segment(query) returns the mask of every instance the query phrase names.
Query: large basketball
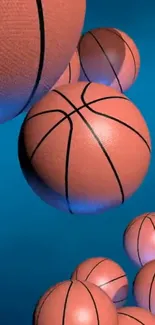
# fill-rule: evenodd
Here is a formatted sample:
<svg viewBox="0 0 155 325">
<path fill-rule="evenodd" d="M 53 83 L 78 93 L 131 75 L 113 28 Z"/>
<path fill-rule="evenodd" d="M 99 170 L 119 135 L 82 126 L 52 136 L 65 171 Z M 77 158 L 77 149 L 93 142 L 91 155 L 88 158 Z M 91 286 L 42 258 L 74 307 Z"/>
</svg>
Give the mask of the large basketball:
<svg viewBox="0 0 155 325">
<path fill-rule="evenodd" d="M 116 309 L 114 305 L 111 301 L 109 297 L 99 288 L 93 284 L 88 282 L 72 281 L 65 281 L 60 283 L 48 290 L 38 303 L 34 312 L 33 319 L 33 325 L 55 325 L 59 324 L 72 325 L 118 325 L 117 320 L 117 316 Z"/>
<path fill-rule="evenodd" d="M 127 254 L 133 262 L 134 262 L 139 266 L 141 267 L 151 260 L 155 260 L 155 215 L 154 211 L 149 213 L 145 213 L 137 217 L 130 222 L 126 229 L 124 233 L 123 240 L 124 247 Z"/>
<path fill-rule="evenodd" d="M 56 82 L 67 66 L 77 46 L 83 25 L 85 13 L 85 0 L 74 1 L 70 0 L 38 0 L 34 1 L 30 0 L 2 0 L 0 3 L 0 91 L 0 123 L 7 121 L 30 107 L 44 95 Z"/>
<path fill-rule="evenodd" d="M 117 29 L 113 28 L 98 28 L 89 31 L 82 36 L 78 46 L 81 65 L 80 81 L 88 81 L 102 83 L 110 86 L 122 92 L 128 89 L 135 81 L 138 75 L 140 66 L 140 57 L 138 49 L 135 43 L 131 37 L 125 33 Z"/>
<path fill-rule="evenodd" d="M 135 192 L 142 182 L 147 172 L 150 160 L 151 146 L 149 132 L 146 124 L 140 112 L 128 98 L 110 87 L 99 84 L 80 82 L 79 83 L 67 85 L 54 90 L 46 95 L 40 102 L 31 109 L 25 120 L 22 128 L 23 140 L 27 156 L 33 168 L 42 181 L 51 189 L 51 196 L 58 197 L 54 201 L 54 206 L 71 213 L 101 213 L 107 208 L 121 204 L 130 196 Z"/>
</svg>

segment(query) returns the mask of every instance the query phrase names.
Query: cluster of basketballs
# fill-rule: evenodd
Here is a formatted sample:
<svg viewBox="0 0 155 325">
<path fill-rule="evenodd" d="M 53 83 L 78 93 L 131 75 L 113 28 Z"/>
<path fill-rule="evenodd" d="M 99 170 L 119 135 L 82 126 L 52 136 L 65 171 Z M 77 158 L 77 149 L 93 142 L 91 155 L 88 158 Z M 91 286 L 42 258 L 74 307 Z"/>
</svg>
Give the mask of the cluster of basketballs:
<svg viewBox="0 0 155 325">
<path fill-rule="evenodd" d="M 138 50 L 134 42 L 126 33 L 114 28 L 99 28 L 88 31 L 81 36 L 84 21 L 86 6 L 85 0 L 35 0 L 5 0 L 0 3 L 0 124 L 10 120 L 22 113 L 27 112 L 19 136 L 19 161 L 26 180 L 36 194 L 49 205 L 72 214 L 96 214 L 121 204 L 139 188 L 148 170 L 151 154 L 151 142 L 148 128 L 142 114 L 124 93 L 136 80 L 140 65 L 140 58 Z M 147 325 L 155 325 L 155 287 L 154 283 L 155 261 L 154 214 L 145 214 L 132 222 L 124 233 L 124 246 L 128 254 L 141 268 L 134 281 L 133 291 L 138 307 L 122 307 L 127 298 L 128 282 L 126 274 L 118 264 L 107 258 L 92 258 L 79 265 L 73 273 L 70 280 L 60 283 L 48 290 L 40 300 L 34 312 L 34 325 L 133 325 L 137 323 Z"/>
<path fill-rule="evenodd" d="M 48 289 L 38 302 L 33 315 L 33 325 L 56 325 L 58 324 L 87 325 L 154 325 L 155 323 L 155 213 L 147 213 L 136 218 L 129 224 L 124 233 L 124 247 L 132 261 L 139 265 L 141 268 L 135 278 L 133 285 L 133 294 L 136 298 L 137 306 L 124 307 L 128 296 L 128 289 L 129 285 L 127 276 L 121 266 L 111 259 L 103 257 L 89 258 L 77 266 L 71 275 L 71 279 L 57 284 Z"/>
<path fill-rule="evenodd" d="M 151 142 L 148 128 L 142 114 L 132 102 L 124 95 L 124 91 L 128 89 L 136 80 L 140 65 L 140 58 L 138 49 L 134 42 L 126 33 L 114 28 L 99 28 L 88 31 L 81 36 L 85 16 L 86 6 L 85 0 L 74 1 L 70 0 L 51 0 L 41 0 L 33 1 L 7 0 L 0 3 L 0 11 L 2 15 L 0 23 L 0 123 L 3 123 L 17 116 L 23 112 L 27 112 L 21 130 L 19 138 L 19 161 L 25 177 L 32 190 L 44 201 L 54 207 L 72 214 L 96 214 L 121 204 L 139 188 L 148 170 L 151 153 Z"/>
</svg>

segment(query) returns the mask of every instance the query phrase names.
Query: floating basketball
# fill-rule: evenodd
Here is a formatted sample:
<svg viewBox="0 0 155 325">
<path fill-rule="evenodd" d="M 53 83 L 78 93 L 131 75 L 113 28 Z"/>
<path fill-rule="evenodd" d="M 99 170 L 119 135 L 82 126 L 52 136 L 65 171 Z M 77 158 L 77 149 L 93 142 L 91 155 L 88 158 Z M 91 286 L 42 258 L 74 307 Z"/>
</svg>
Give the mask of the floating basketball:
<svg viewBox="0 0 155 325">
<path fill-rule="evenodd" d="M 96 286 L 88 282 L 72 281 L 65 281 L 48 290 L 45 294 L 41 299 L 36 308 L 34 313 L 33 324 L 36 325 L 55 325 L 60 324 L 71 325 L 99 325 L 117 325 L 117 314 L 116 309 L 114 305 L 106 294 L 100 289 Z"/>
<path fill-rule="evenodd" d="M 118 325 L 154 325 L 155 323 L 155 318 L 151 313 L 144 309 L 136 307 L 123 307 L 125 308 L 120 308 L 118 311 Z"/>
<path fill-rule="evenodd" d="M 124 233 L 124 247 L 128 255 L 131 259 L 133 261 L 138 265 L 141 266 L 145 265 L 146 263 L 154 259 L 155 259 L 155 213 L 146 213 L 136 218 L 129 224 Z"/>
<path fill-rule="evenodd" d="M 140 59 L 139 52 L 136 45 L 132 39 L 125 33 L 117 29 L 111 28 L 100 28 L 89 31 L 81 37 L 78 47 L 81 65 L 80 81 L 88 81 L 100 83 L 111 86 L 121 92 L 123 92 L 129 88 L 135 81 L 137 77 L 139 71 L 140 63 Z"/>
<path fill-rule="evenodd" d="M 52 4 L 50 0 L 38 0 L 34 1 L 30 0 L 6 0 L 0 2 L 0 20 L 1 22 L 0 37 L 0 124 L 13 118 L 20 113 L 28 109 L 44 95 L 49 91 L 59 78 L 67 66 L 77 46 L 83 25 L 85 13 L 85 0 L 80 0 L 76 2 L 69 0 L 52 0 Z"/>
<path fill-rule="evenodd" d="M 118 205 L 122 203 L 137 190 L 146 174 L 149 167 L 151 146 L 149 132 L 146 124 L 140 112 L 130 100 L 113 89 L 103 85 L 92 83 L 79 82 L 79 83 L 62 86 L 50 92 L 39 102 L 31 109 L 24 122 L 21 132 L 23 138 L 19 142 L 25 149 L 27 159 L 33 168 L 25 166 L 25 173 L 30 173 L 27 178 L 31 179 L 34 170 L 37 175 L 37 179 L 35 178 L 34 183 L 40 178 L 42 183 L 44 183 L 47 190 L 47 201 L 59 209 L 67 211 L 71 213 L 100 213 L 110 207 Z M 21 154 L 19 148 L 19 158 L 22 164 Z M 37 187 L 37 185 L 32 186 L 32 188 Z"/>
<path fill-rule="evenodd" d="M 137 275 L 136 275 L 133 286 L 133 293 L 138 306 L 142 307 L 148 310 L 153 314 L 155 314 L 155 260 L 149 262 L 142 267 Z"/>
<path fill-rule="evenodd" d="M 76 50 L 73 55 L 70 62 L 64 72 L 56 83 L 53 87 L 53 89 L 56 88 L 60 87 L 62 85 L 73 83 L 77 82 L 79 78 L 80 74 L 80 63 L 79 58 L 78 51 Z"/>
<path fill-rule="evenodd" d="M 127 277 L 123 269 L 115 262 L 107 258 L 90 258 L 78 265 L 74 272 L 73 271 L 72 280 L 88 281 L 96 285 L 102 289 L 111 299 L 116 306 L 117 307 L 119 307 L 125 304 L 127 298 L 128 290 L 128 282 Z"/>
</svg>

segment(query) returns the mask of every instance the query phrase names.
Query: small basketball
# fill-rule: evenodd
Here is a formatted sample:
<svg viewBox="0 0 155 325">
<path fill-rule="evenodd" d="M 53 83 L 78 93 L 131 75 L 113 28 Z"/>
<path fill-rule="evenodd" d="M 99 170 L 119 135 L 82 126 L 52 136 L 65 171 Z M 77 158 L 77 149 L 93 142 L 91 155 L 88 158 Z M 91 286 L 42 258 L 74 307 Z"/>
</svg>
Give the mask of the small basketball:
<svg viewBox="0 0 155 325">
<path fill-rule="evenodd" d="M 78 81 L 80 74 L 80 63 L 79 58 L 78 51 L 76 50 L 73 55 L 70 62 L 64 72 L 56 83 L 53 87 L 52 89 L 60 87 L 62 85 L 68 84 L 70 83 L 74 83 Z"/>
<path fill-rule="evenodd" d="M 144 265 L 148 262 L 155 259 L 155 213 L 151 212 L 153 213 L 146 213 L 137 217 L 137 218 L 133 219 L 131 223 L 130 222 L 124 233 L 124 246 L 125 250 L 132 261 L 138 265 L 140 267 Z"/>
<path fill-rule="evenodd" d="M 154 325 L 155 323 L 155 318 L 151 313 L 144 309 L 136 307 L 126 307 L 118 309 L 118 325 Z"/>
<path fill-rule="evenodd" d="M 0 42 L 0 123 L 10 120 L 20 113 L 28 109 L 36 102 L 47 93 L 56 82 L 66 68 L 77 46 L 80 37 L 85 15 L 85 0 L 80 0 L 76 2 L 71 0 L 52 0 L 52 4 L 50 0 L 38 0 L 34 1 L 30 0 L 6 0 L 0 2 L 0 19 L 1 23 Z"/>
<path fill-rule="evenodd" d="M 74 325 L 99 325 L 108 325 L 110 320 L 110 325 L 118 325 L 117 320 L 118 321 L 116 309 L 114 305 L 106 294 L 100 289 L 96 286 L 88 282 L 72 281 L 65 281 L 48 290 L 39 302 L 34 312 L 33 325 L 55 325 L 59 324 Z"/>
<path fill-rule="evenodd" d="M 155 315 L 155 260 L 149 262 L 143 266 L 137 274 L 134 281 L 133 288 L 133 293 L 138 306 L 141 307 L 142 307 L 150 311 L 151 313 Z"/>
<path fill-rule="evenodd" d="M 51 189 L 51 193 L 48 191 L 48 202 L 51 196 L 51 204 L 60 209 L 67 212 L 81 214 L 100 213 L 110 207 L 122 204 L 125 200 L 135 192 L 142 182 L 148 170 L 150 159 L 151 146 L 149 132 L 146 124 L 140 112 L 131 101 L 110 87 L 99 84 L 80 82 L 63 86 L 50 92 L 39 102 L 32 108 L 26 118 L 22 127 L 23 146 L 25 147 L 26 154 L 34 170 L 38 176 L 47 187 Z"/>
<path fill-rule="evenodd" d="M 128 292 L 128 280 L 126 275 L 123 269 L 115 262 L 107 258 L 101 258 L 90 258 L 78 265 L 73 274 L 71 278 L 73 280 L 88 281 L 96 285 L 102 289 L 111 299 L 117 308 L 124 305 L 126 301 Z"/>
<path fill-rule="evenodd" d="M 102 83 L 110 86 L 121 92 L 123 92 L 129 88 L 135 81 L 138 75 L 140 64 L 140 59 L 139 52 L 136 45 L 129 35 L 117 29 L 111 28 L 98 28 L 89 31 L 82 36 L 80 40 L 78 47 L 81 65 L 80 81 L 89 81 L 93 82 Z"/>
</svg>

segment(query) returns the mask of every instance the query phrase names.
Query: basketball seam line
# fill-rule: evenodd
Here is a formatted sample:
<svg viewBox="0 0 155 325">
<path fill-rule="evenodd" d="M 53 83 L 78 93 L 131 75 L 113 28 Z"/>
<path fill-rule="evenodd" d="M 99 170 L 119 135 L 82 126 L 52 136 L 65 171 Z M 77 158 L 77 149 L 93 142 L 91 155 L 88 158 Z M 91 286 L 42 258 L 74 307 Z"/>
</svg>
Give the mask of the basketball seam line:
<svg viewBox="0 0 155 325">
<path fill-rule="evenodd" d="M 91 292 L 87 286 L 81 281 L 79 281 L 86 289 L 88 292 L 91 298 L 95 309 L 97 321 L 97 325 L 100 325 L 100 323 L 98 311 L 96 303 L 94 298 Z"/>
<path fill-rule="evenodd" d="M 71 282 L 67 291 L 67 292 L 64 303 L 64 307 L 62 317 L 62 325 L 65 325 L 65 320 L 66 314 L 67 304 L 69 296 L 73 283 L 72 280 Z"/>
<path fill-rule="evenodd" d="M 116 35 L 122 40 L 123 40 L 125 44 L 128 48 L 132 56 L 134 64 L 134 70 L 133 83 L 135 80 L 137 71 L 135 58 L 133 53 L 129 45 L 121 35 L 116 33 L 114 30 L 115 29 L 111 29 L 107 28 L 105 29 L 110 32 L 115 34 Z"/>
<path fill-rule="evenodd" d="M 135 320 L 141 324 L 142 325 L 146 325 L 141 321 L 139 320 L 135 317 L 131 315 L 121 312 L 118 311 L 118 314 L 126 316 L 131 318 Z"/>
<path fill-rule="evenodd" d="M 99 285 L 99 287 L 101 287 L 110 283 L 115 282 L 115 281 L 123 278 L 124 277 L 126 277 L 126 274 L 124 274 L 116 278 L 112 279 L 107 282 L 106 282 L 103 284 Z"/>
<path fill-rule="evenodd" d="M 71 76 L 72 78 L 71 73 L 71 63 L 69 62 L 68 66 L 69 74 L 69 78 L 68 82 L 70 85 L 71 81 Z"/>
<path fill-rule="evenodd" d="M 155 279 L 155 272 L 154 274 L 150 285 L 149 294 L 149 298 L 148 296 L 149 302 L 149 311 L 152 312 L 151 304 L 151 300 L 152 290 Z"/>
<path fill-rule="evenodd" d="M 137 253 L 140 265 L 143 266 L 142 260 L 141 259 L 139 245 L 140 247 L 140 236 L 143 225 L 146 219 L 149 215 L 151 213 L 149 213 L 145 215 L 140 225 L 137 236 Z"/>
<path fill-rule="evenodd" d="M 45 35 L 44 18 L 43 12 L 42 1 L 40 0 L 36 0 L 36 4 L 37 6 L 39 23 L 40 33 L 40 54 L 38 70 L 34 86 L 30 95 L 26 103 L 22 109 L 16 116 L 22 113 L 30 103 L 36 92 L 40 82 L 43 69 L 45 52 Z"/>
<path fill-rule="evenodd" d="M 69 199 L 68 182 L 68 170 L 69 166 L 68 159 L 70 158 L 68 158 L 70 150 L 72 134 L 73 130 L 73 123 L 70 117 L 68 117 L 66 113 L 64 111 L 60 110 L 56 110 L 56 112 L 59 112 L 66 116 L 69 123 L 70 128 L 69 133 L 67 144 L 67 149 L 65 165 L 65 192 L 66 202 L 68 207 L 68 211 L 72 214 L 73 214 L 73 211 L 72 211 Z M 49 129 L 47 133 L 41 139 L 38 143 L 33 152 L 30 158 L 30 161 L 32 161 L 34 155 L 37 150 L 42 142 L 44 141 L 51 132 L 51 129 Z M 57 125 L 56 123 L 55 128 Z M 52 129 L 53 131 L 53 128 Z"/>
<path fill-rule="evenodd" d="M 79 55 L 80 65 L 83 72 L 88 82 L 90 82 L 90 79 L 88 77 L 83 65 L 81 56 L 81 52 L 80 47 L 81 49 L 81 43 L 84 37 L 84 35 L 83 35 L 80 40 L 79 43 L 78 49 Z"/>
<path fill-rule="evenodd" d="M 58 284 L 48 292 L 47 296 L 45 297 L 40 306 L 39 310 L 37 314 L 36 321 L 34 324 L 35 325 L 39 324 L 38 323 L 40 313 L 43 306 L 45 302 L 55 289 L 63 284 L 64 283 L 59 283 L 61 284 Z M 35 314 L 35 311 L 37 307 L 37 305 L 34 311 Z"/>
<path fill-rule="evenodd" d="M 100 43 L 96 37 L 93 33 L 92 31 L 87 32 L 93 37 L 96 42 L 106 58 L 110 66 L 110 68 L 111 68 L 116 79 L 119 87 L 120 88 L 120 92 L 123 93 L 123 91 L 120 81 L 114 68 L 107 54 L 106 53 L 106 52 L 103 47 Z"/>
<path fill-rule="evenodd" d="M 97 263 L 91 270 L 87 275 L 85 279 L 85 281 L 87 281 L 89 277 L 96 268 L 96 267 L 102 263 L 106 260 L 109 260 L 106 258 L 104 259 L 103 259 L 98 262 Z"/>
</svg>

